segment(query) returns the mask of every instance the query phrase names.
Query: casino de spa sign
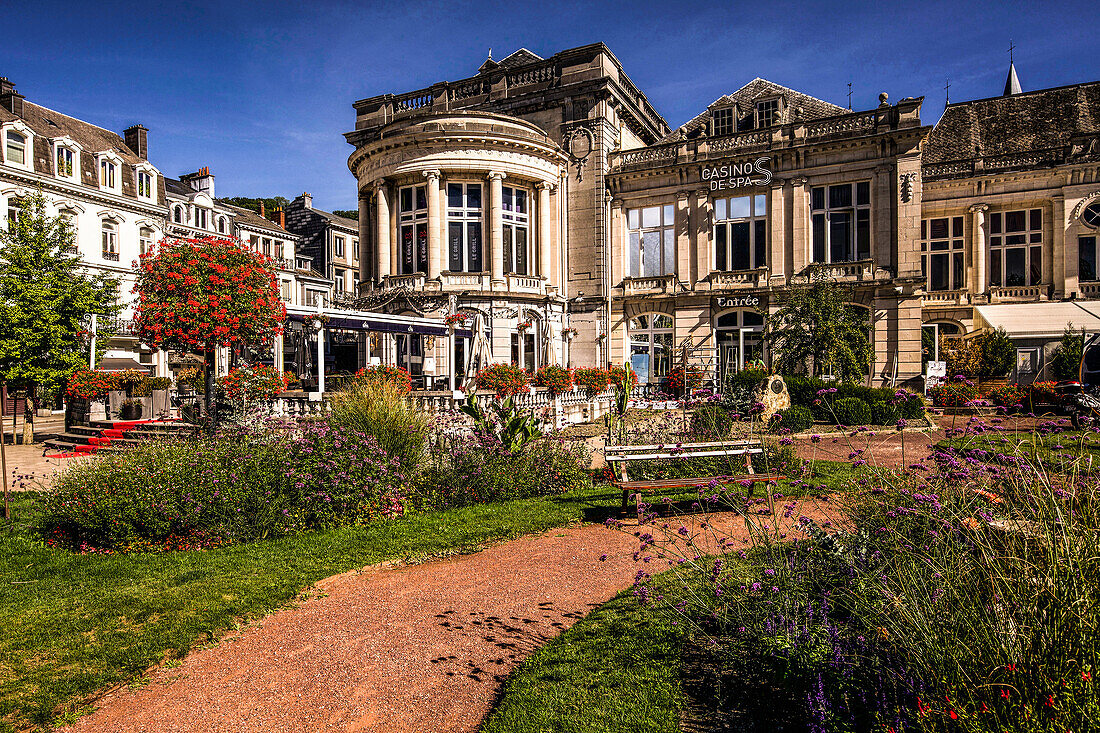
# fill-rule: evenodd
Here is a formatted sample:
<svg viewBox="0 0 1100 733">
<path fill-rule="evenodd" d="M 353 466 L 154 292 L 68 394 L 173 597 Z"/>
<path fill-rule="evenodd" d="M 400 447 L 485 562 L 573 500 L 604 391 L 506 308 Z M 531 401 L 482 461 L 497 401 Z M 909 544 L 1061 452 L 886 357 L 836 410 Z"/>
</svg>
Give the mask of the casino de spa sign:
<svg viewBox="0 0 1100 733">
<path fill-rule="evenodd" d="M 732 163 L 710 166 L 705 165 L 700 167 L 700 175 L 702 180 L 708 183 L 709 189 L 713 192 L 729 190 L 753 186 L 766 186 L 772 181 L 772 173 L 770 169 L 771 157 L 760 157 L 754 161 L 739 163 Z"/>
</svg>

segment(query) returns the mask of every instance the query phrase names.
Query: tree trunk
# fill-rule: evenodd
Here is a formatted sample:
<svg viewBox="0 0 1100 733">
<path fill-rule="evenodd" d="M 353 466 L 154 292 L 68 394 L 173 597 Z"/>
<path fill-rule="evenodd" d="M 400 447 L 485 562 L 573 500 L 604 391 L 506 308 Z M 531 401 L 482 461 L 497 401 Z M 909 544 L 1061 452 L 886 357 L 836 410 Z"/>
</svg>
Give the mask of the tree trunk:
<svg viewBox="0 0 1100 733">
<path fill-rule="evenodd" d="M 23 434 L 23 445 L 31 445 L 34 441 L 34 431 L 35 403 L 34 396 L 36 391 L 34 386 L 27 387 L 24 411 Z"/>
</svg>

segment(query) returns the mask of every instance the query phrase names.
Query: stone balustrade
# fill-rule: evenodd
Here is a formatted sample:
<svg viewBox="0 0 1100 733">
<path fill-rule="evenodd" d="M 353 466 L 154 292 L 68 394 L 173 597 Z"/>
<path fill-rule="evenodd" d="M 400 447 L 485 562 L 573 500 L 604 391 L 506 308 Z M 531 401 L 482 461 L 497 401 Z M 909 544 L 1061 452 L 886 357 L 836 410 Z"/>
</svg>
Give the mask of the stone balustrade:
<svg viewBox="0 0 1100 733">
<path fill-rule="evenodd" d="M 990 289 L 990 302 L 1014 302 L 1047 300 L 1047 286 L 995 286 Z"/>
<path fill-rule="evenodd" d="M 666 275 L 624 278 L 622 284 L 625 296 L 644 294 L 671 294 L 680 291 L 678 280 L 674 274 Z"/>
</svg>

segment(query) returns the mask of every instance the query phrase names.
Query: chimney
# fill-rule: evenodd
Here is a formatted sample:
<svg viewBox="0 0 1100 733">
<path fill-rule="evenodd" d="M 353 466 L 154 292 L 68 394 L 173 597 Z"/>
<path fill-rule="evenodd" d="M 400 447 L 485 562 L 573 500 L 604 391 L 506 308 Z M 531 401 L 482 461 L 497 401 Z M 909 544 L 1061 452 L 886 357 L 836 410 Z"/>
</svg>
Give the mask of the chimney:
<svg viewBox="0 0 1100 733">
<path fill-rule="evenodd" d="M 286 217 L 284 209 L 281 206 L 276 209 L 278 216 L 278 223 L 281 228 L 286 229 Z"/>
<path fill-rule="evenodd" d="M 140 158 L 144 160 L 148 160 L 147 134 L 148 130 L 142 124 L 137 124 L 124 130 L 124 140 L 126 145 Z"/>
<path fill-rule="evenodd" d="M 266 218 L 265 205 L 264 201 L 261 198 L 259 201 L 259 216 Z"/>
<path fill-rule="evenodd" d="M 180 180 L 188 183 L 194 190 L 206 193 L 213 199 L 215 196 L 215 179 L 214 175 L 210 173 L 208 167 L 204 166 L 196 172 L 180 176 Z"/>
<path fill-rule="evenodd" d="M 17 92 L 8 78 L 4 77 L 0 77 L 0 105 L 20 118 L 24 117 L 24 101 L 25 97 Z"/>
<path fill-rule="evenodd" d="M 308 209 L 312 209 L 312 195 L 305 191 L 302 195 L 303 203 L 304 207 Z"/>
</svg>

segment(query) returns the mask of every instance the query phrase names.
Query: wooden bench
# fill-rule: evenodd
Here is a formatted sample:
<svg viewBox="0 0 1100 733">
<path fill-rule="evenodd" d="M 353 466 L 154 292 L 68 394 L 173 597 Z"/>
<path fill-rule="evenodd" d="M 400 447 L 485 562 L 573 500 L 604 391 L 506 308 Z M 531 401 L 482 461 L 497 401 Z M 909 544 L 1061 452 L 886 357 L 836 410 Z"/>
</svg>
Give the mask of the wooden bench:
<svg viewBox="0 0 1100 733">
<path fill-rule="evenodd" d="M 755 439 L 733 441 L 655 445 L 610 445 L 605 447 L 605 460 L 610 464 L 618 464 L 618 470 L 612 484 L 623 491 L 622 512 L 625 516 L 630 494 L 635 494 L 639 515 L 642 494 L 665 489 L 698 487 L 714 481 L 721 483 L 730 483 L 748 481 L 752 484 L 763 482 L 778 481 L 782 476 L 755 473 L 752 464 L 752 456 L 765 453 L 764 445 Z M 632 461 L 666 459 L 682 459 L 730 456 L 744 456 L 746 471 L 744 475 L 711 476 L 648 480 L 630 480 L 626 464 Z M 752 485 L 748 493 L 752 495 Z"/>
</svg>

